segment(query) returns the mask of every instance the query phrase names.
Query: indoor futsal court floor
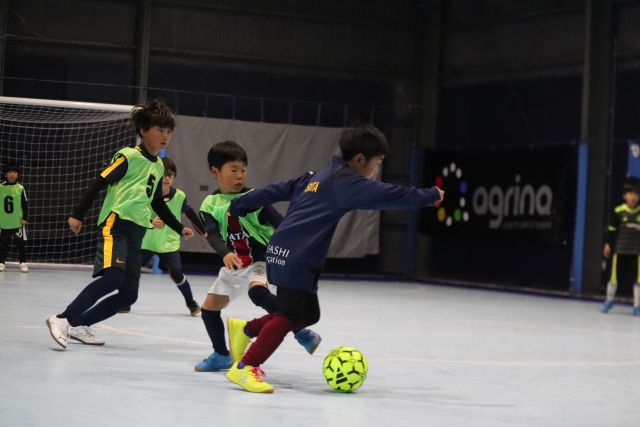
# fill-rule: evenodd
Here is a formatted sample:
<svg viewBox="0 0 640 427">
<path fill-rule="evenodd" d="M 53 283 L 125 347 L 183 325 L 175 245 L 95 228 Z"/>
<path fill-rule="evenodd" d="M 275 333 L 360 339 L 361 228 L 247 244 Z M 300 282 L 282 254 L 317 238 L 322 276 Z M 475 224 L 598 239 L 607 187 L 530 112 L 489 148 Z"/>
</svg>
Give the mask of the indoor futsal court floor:
<svg viewBox="0 0 640 427">
<path fill-rule="evenodd" d="M 120 314 L 96 326 L 96 332 L 108 342 L 103 348 L 71 343 L 64 352 L 53 341 L 44 323 L 48 315 L 62 311 L 90 279 L 90 272 L 34 270 L 24 275 L 11 268 L 0 274 L 0 318 L 3 336 L 0 348 L 0 426 L 191 426 L 195 425 L 264 427 L 311 426 L 545 426 L 640 426 L 640 318 L 630 316 L 630 306 L 616 306 L 608 316 L 600 313 L 598 303 L 545 297 L 410 283 L 371 281 L 320 281 L 321 322 L 313 327 L 324 338 L 315 355 L 310 356 L 289 336 L 263 368 L 276 393 L 267 396 L 245 392 L 225 378 L 224 373 L 195 373 L 192 367 L 211 351 L 201 319 L 189 317 L 181 297 L 167 275 L 142 275 L 140 298 L 130 314 Z M 362 351 L 369 361 L 369 377 L 361 389 L 351 395 L 331 391 L 323 379 L 321 366 L 324 357 L 334 346 L 350 345 Z M 229 306 L 223 316 L 250 318 L 262 314 L 244 295 Z M 189 276 L 197 301 L 203 300 L 213 276 Z"/>
</svg>

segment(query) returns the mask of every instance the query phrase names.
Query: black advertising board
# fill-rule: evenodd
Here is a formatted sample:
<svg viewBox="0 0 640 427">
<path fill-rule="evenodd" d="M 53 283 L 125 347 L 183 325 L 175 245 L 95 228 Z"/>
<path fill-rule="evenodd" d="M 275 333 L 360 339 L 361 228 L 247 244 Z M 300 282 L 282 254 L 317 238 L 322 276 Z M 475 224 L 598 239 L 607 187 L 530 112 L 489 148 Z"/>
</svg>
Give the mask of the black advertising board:
<svg viewBox="0 0 640 427">
<path fill-rule="evenodd" d="M 437 185 L 446 191 L 444 203 L 434 209 L 424 209 L 421 214 L 421 230 L 431 235 L 460 239 L 509 240 L 565 243 L 573 233 L 575 197 L 575 171 L 576 145 L 532 148 L 476 149 L 468 150 L 430 149 L 425 152 L 424 186 Z"/>
</svg>

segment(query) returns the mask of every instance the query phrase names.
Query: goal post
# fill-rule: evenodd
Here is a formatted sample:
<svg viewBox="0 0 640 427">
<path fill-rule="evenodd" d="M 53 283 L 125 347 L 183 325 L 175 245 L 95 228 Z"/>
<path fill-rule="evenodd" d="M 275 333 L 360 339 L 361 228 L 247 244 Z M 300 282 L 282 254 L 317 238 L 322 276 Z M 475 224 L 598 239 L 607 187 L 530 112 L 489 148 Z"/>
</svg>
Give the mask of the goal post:
<svg viewBox="0 0 640 427">
<path fill-rule="evenodd" d="M 27 263 L 66 264 L 91 264 L 95 253 L 96 224 L 103 194 L 96 200 L 84 219 L 83 229 L 79 236 L 73 235 L 68 228 L 67 220 L 77 202 L 90 184 L 109 163 L 114 153 L 121 148 L 134 145 L 136 141 L 135 134 L 127 125 L 132 106 L 81 102 L 6 97 L 0 97 L 0 169 L 9 164 L 16 164 L 22 169 L 19 180 L 24 186 L 29 205 L 27 232 Z M 16 252 L 10 251 L 7 257 L 7 261 L 15 261 Z"/>
</svg>

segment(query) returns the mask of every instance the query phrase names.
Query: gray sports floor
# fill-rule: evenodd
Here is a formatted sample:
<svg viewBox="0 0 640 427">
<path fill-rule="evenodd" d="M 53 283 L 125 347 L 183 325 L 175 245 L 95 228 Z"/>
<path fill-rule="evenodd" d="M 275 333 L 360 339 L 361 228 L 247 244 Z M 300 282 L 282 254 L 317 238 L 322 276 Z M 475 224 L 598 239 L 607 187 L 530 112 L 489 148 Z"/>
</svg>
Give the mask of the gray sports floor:
<svg viewBox="0 0 640 427">
<path fill-rule="evenodd" d="M 271 396 L 245 393 L 219 373 L 195 373 L 192 366 L 211 351 L 201 319 L 188 316 L 181 297 L 167 276 L 143 275 L 140 298 L 130 314 L 120 314 L 100 324 L 96 331 L 108 341 L 103 348 L 71 343 L 65 352 L 56 346 L 45 327 L 45 318 L 62 310 L 90 279 L 88 271 L 37 271 L 22 275 L 13 268 L 0 275 L 0 366 L 0 426 L 191 426 L 195 425 L 264 427 L 303 426 L 547 426 L 640 426 L 640 318 L 631 317 L 629 306 L 618 306 L 608 315 L 601 314 L 596 303 L 409 283 L 321 281 L 320 288 L 322 319 L 314 328 L 325 338 L 315 355 L 309 357 L 291 336 L 263 367 L 276 391 Z M 321 374 L 322 359 L 331 348 L 347 344 L 361 350 L 370 362 L 369 377 L 359 392 L 347 395 L 330 391 Z M 225 316 L 248 318 L 262 314 L 245 296 L 227 308 Z M 190 276 L 197 299 L 202 301 L 213 277 Z"/>
</svg>

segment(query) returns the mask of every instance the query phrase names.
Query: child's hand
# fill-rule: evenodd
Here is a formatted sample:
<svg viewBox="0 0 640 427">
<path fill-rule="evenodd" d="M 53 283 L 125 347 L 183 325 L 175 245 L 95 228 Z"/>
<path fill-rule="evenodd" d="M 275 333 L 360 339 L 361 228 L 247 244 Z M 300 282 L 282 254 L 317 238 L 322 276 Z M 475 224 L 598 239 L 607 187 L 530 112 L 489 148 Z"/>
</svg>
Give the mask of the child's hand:
<svg viewBox="0 0 640 427">
<path fill-rule="evenodd" d="M 68 220 L 68 224 L 72 232 L 77 235 L 80 231 L 82 227 L 83 223 L 83 221 L 77 219 L 69 216 Z"/>
<path fill-rule="evenodd" d="M 152 220 L 152 225 L 156 228 L 161 228 L 164 226 L 164 222 L 158 217 L 157 217 Z"/>
<path fill-rule="evenodd" d="M 229 252 L 228 254 L 223 257 L 223 262 L 226 268 L 231 269 L 229 270 L 234 270 L 242 267 L 242 262 L 240 258 L 233 252 Z"/>
<path fill-rule="evenodd" d="M 194 234 L 192 229 L 187 227 L 184 227 L 182 231 L 182 235 L 186 241 L 193 237 Z"/>
<path fill-rule="evenodd" d="M 21 223 L 23 226 L 28 224 L 28 221 L 23 219 L 22 218 Z"/>
<path fill-rule="evenodd" d="M 439 195 L 439 199 L 434 202 L 433 205 L 435 208 L 440 207 L 441 204 L 444 198 L 444 196 L 445 192 L 438 187 L 436 186 L 432 187 L 434 188 L 438 191 Z"/>
<path fill-rule="evenodd" d="M 604 257 L 607 258 L 611 255 L 611 248 L 610 244 L 606 243 L 605 243 L 604 247 L 603 252 Z"/>
</svg>

